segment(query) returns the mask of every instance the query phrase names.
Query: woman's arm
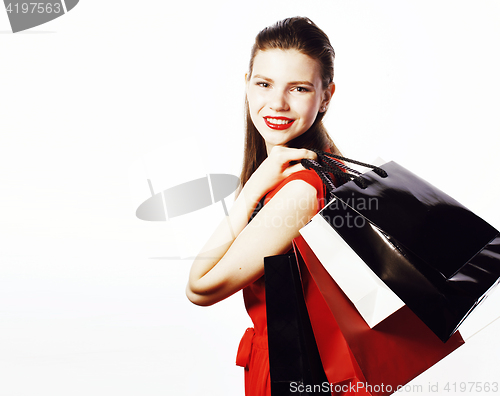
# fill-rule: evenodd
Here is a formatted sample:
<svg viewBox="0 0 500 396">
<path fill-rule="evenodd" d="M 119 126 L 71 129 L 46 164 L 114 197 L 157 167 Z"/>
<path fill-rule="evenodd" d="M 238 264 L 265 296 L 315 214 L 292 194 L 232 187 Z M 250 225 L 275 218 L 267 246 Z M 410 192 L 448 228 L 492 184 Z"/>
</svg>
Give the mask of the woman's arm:
<svg viewBox="0 0 500 396">
<path fill-rule="evenodd" d="M 316 189 L 305 181 L 295 180 L 288 183 L 264 206 L 253 220 L 248 224 L 249 219 L 260 198 L 275 185 L 293 173 L 302 169 L 300 164 L 288 166 L 290 161 L 306 157 L 313 158 L 315 154 L 308 151 L 281 148 L 274 150 L 245 185 L 231 209 L 227 218 L 223 220 L 195 260 L 192 266 L 186 293 L 191 302 L 200 305 L 211 305 L 233 294 L 262 276 L 264 272 L 263 257 L 285 253 L 290 249 L 292 239 L 299 235 L 298 231 L 317 213 Z"/>
</svg>

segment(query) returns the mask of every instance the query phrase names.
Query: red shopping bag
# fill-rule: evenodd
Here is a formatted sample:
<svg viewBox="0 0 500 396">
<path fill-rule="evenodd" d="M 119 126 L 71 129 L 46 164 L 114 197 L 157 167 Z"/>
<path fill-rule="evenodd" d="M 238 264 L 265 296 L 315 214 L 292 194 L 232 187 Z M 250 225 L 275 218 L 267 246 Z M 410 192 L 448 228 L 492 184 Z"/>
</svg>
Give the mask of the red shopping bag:
<svg viewBox="0 0 500 396">
<path fill-rule="evenodd" d="M 354 306 L 324 268 L 302 237 L 292 240 L 300 271 L 305 300 L 314 334 L 322 362 L 332 395 L 366 395 L 379 396 L 392 394 L 405 384 L 449 354 L 465 342 L 457 331 L 445 344 L 405 305 L 371 330 Z"/>
</svg>

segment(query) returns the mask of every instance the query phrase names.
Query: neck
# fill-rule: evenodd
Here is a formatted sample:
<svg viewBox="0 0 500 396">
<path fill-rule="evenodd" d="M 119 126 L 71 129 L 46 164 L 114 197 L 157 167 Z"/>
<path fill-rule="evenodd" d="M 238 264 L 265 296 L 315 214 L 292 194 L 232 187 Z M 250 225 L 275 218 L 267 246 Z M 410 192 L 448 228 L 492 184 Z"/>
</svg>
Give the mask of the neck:
<svg viewBox="0 0 500 396">
<path fill-rule="evenodd" d="M 273 145 L 269 143 L 265 142 L 266 149 L 267 155 L 268 157 L 272 149 L 275 145 Z"/>
</svg>

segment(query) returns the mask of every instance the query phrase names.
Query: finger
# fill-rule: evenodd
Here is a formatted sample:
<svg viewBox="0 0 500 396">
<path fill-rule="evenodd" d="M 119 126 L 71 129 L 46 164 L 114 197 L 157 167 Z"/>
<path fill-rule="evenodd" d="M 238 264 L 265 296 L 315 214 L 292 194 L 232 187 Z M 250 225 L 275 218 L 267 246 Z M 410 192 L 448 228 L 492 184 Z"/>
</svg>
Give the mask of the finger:
<svg viewBox="0 0 500 396">
<path fill-rule="evenodd" d="M 305 157 L 303 158 L 308 159 L 317 160 L 318 156 L 317 153 L 310 150 L 305 149 L 307 153 Z"/>
<path fill-rule="evenodd" d="M 310 150 L 304 149 L 300 149 L 284 147 L 279 147 L 279 149 L 275 150 L 275 155 L 279 158 L 277 159 L 283 163 L 294 161 L 299 161 L 302 159 L 310 159 L 317 160 L 317 154 Z"/>
</svg>

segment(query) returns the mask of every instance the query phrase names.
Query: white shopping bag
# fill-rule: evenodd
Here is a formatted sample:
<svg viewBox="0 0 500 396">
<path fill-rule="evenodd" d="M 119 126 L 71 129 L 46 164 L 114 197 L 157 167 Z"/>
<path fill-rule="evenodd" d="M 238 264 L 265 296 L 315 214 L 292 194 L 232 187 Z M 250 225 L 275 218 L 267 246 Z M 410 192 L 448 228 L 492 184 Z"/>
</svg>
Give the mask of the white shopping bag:
<svg viewBox="0 0 500 396">
<path fill-rule="evenodd" d="M 300 233 L 327 271 L 355 306 L 367 324 L 372 328 L 405 305 L 403 302 L 364 262 L 338 234 L 321 215 L 317 214 L 312 220 L 301 229 Z"/>
</svg>

